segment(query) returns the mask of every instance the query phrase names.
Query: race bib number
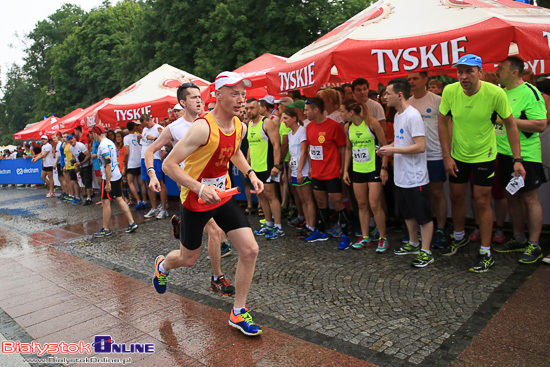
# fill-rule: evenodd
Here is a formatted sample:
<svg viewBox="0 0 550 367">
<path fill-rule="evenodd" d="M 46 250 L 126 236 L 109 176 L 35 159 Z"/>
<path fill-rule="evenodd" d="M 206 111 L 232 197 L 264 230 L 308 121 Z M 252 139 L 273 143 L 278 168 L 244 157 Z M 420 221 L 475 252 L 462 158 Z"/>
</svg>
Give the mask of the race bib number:
<svg viewBox="0 0 550 367">
<path fill-rule="evenodd" d="M 289 163 L 292 177 L 296 177 L 298 172 L 298 161 L 296 157 L 291 157 Z"/>
<path fill-rule="evenodd" d="M 310 158 L 313 160 L 323 160 L 323 147 L 321 146 L 310 146 Z"/>
<path fill-rule="evenodd" d="M 520 175 L 519 174 L 517 178 L 513 177 L 512 178 L 506 187 L 506 190 L 512 195 L 513 195 L 523 187 L 524 187 L 524 181 L 522 176 Z"/>
<path fill-rule="evenodd" d="M 226 175 L 224 175 L 217 178 L 204 178 L 201 180 L 201 184 L 203 184 L 206 186 L 214 186 L 218 188 L 223 191 L 225 191 L 226 187 Z"/>
<path fill-rule="evenodd" d="M 506 136 L 506 129 L 504 125 L 502 124 L 495 124 L 495 134 L 498 136 Z"/>
<path fill-rule="evenodd" d="M 369 153 L 368 148 L 360 148 L 358 149 L 353 149 L 352 151 L 354 163 L 365 163 L 370 161 L 371 159 Z"/>
</svg>

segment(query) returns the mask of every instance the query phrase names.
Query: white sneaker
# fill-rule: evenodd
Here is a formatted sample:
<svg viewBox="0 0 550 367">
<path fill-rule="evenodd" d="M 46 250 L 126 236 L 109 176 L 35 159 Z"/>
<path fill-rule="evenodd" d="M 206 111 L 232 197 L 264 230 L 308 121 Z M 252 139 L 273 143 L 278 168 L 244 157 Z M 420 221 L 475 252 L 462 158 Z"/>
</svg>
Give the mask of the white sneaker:
<svg viewBox="0 0 550 367">
<path fill-rule="evenodd" d="M 157 216 L 155 217 L 158 219 L 163 219 L 167 217 L 168 216 L 168 212 L 166 210 L 162 209 L 160 209 Z"/>
<path fill-rule="evenodd" d="M 46 193 L 46 198 L 50 198 L 54 196 L 55 195 L 51 192 L 50 191 L 47 195 Z"/>
<path fill-rule="evenodd" d="M 158 215 L 159 211 L 159 209 L 152 208 L 148 213 L 144 215 L 145 218 L 149 218 L 156 217 Z"/>
<path fill-rule="evenodd" d="M 542 259 L 542 262 L 549 264 L 550 264 L 550 255 L 547 256 Z"/>
</svg>

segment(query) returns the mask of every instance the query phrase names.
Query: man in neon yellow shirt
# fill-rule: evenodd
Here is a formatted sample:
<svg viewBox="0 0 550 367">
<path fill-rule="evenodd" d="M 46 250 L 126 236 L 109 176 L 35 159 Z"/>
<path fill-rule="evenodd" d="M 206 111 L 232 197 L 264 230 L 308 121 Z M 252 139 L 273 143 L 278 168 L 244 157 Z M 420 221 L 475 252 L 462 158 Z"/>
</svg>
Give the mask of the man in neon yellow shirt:
<svg viewBox="0 0 550 367">
<path fill-rule="evenodd" d="M 496 72 L 500 84 L 506 86 L 504 90 L 512 107 L 514 117 L 519 130 L 523 164 L 526 171 L 525 186 L 513 195 L 507 194 L 513 228 L 513 238 L 508 242 L 495 246 L 494 250 L 501 253 L 514 252 L 523 252 L 519 259 L 520 263 L 534 263 L 543 257 L 539 244 L 539 240 L 542 228 L 542 220 L 543 216 L 542 207 L 538 197 L 538 189 L 546 180 L 542 165 L 540 133 L 545 131 L 547 124 L 545 103 L 539 90 L 530 84 L 522 80 L 524 61 L 516 56 L 511 56 L 500 63 Z M 496 124 L 495 129 L 498 148 L 498 162 L 502 184 L 506 185 L 511 177 L 513 158 L 507 136 L 507 131 L 502 124 Z M 527 214 L 527 219 L 529 230 L 529 241 L 525 236 L 525 214 Z M 528 208 L 526 213 L 521 209 Z"/>
<path fill-rule="evenodd" d="M 508 132 L 508 138 L 514 159 L 513 170 L 516 177 L 520 175 L 525 177 L 525 171 L 521 162 L 520 141 L 517 126 L 512 115 L 512 110 L 504 91 L 495 85 L 481 81 L 482 61 L 480 56 L 469 54 L 461 57 L 455 65 L 459 82 L 447 86 L 444 90 L 440 106 L 439 121 L 439 135 L 446 172 L 449 174 L 450 192 L 454 230 L 452 242 L 442 250 L 442 255 L 449 256 L 456 254 L 458 249 L 468 244 L 469 240 L 464 233 L 464 225 L 466 213 L 466 194 L 471 173 L 473 172 L 474 180 L 473 198 L 475 209 L 480 221 L 481 243 L 480 254 L 476 262 L 469 270 L 473 272 L 487 272 L 494 263 L 490 247 L 493 222 L 493 216 L 490 204 L 490 194 L 494 176 L 497 151 L 494 124 L 499 115 Z M 452 145 L 448 127 L 452 117 Z"/>
</svg>

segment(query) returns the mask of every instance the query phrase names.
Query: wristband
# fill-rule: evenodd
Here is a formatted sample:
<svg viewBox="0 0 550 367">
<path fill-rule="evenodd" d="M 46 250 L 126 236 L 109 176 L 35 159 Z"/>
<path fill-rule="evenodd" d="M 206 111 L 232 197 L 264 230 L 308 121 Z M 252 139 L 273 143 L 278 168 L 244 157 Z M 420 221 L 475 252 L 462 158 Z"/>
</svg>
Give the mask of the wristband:
<svg viewBox="0 0 550 367">
<path fill-rule="evenodd" d="M 147 173 L 152 170 L 154 171 L 154 167 L 150 167 L 147 169 Z"/>
<path fill-rule="evenodd" d="M 198 194 L 198 198 L 200 199 L 204 188 L 205 186 L 203 183 L 200 189 Z"/>
<path fill-rule="evenodd" d="M 278 169 L 280 171 L 282 169 L 282 165 L 280 164 L 275 164 L 274 167 Z"/>
<path fill-rule="evenodd" d="M 247 180 L 249 178 L 249 174 L 252 172 L 256 172 L 252 169 L 251 169 L 247 171 L 246 176 Z"/>
<path fill-rule="evenodd" d="M 517 162 L 522 163 L 524 162 L 523 158 L 514 158 L 513 161 L 515 163 L 519 163 Z"/>
<path fill-rule="evenodd" d="M 381 166 L 381 169 L 383 169 L 387 171 L 388 170 L 388 166 Z"/>
</svg>

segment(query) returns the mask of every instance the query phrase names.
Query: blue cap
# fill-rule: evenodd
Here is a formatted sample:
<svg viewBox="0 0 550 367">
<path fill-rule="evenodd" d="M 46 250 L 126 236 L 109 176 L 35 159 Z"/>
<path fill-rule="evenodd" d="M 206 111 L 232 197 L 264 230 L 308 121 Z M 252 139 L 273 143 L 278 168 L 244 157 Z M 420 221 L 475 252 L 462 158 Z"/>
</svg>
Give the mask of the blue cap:
<svg viewBox="0 0 550 367">
<path fill-rule="evenodd" d="M 67 138 L 67 140 L 70 140 L 71 139 L 75 137 L 72 135 L 68 135 Z"/>
<path fill-rule="evenodd" d="M 473 54 L 468 54 L 463 56 L 452 66 L 455 68 L 459 65 L 478 66 L 481 70 L 482 68 L 482 61 L 481 57 L 478 56 Z"/>
</svg>

